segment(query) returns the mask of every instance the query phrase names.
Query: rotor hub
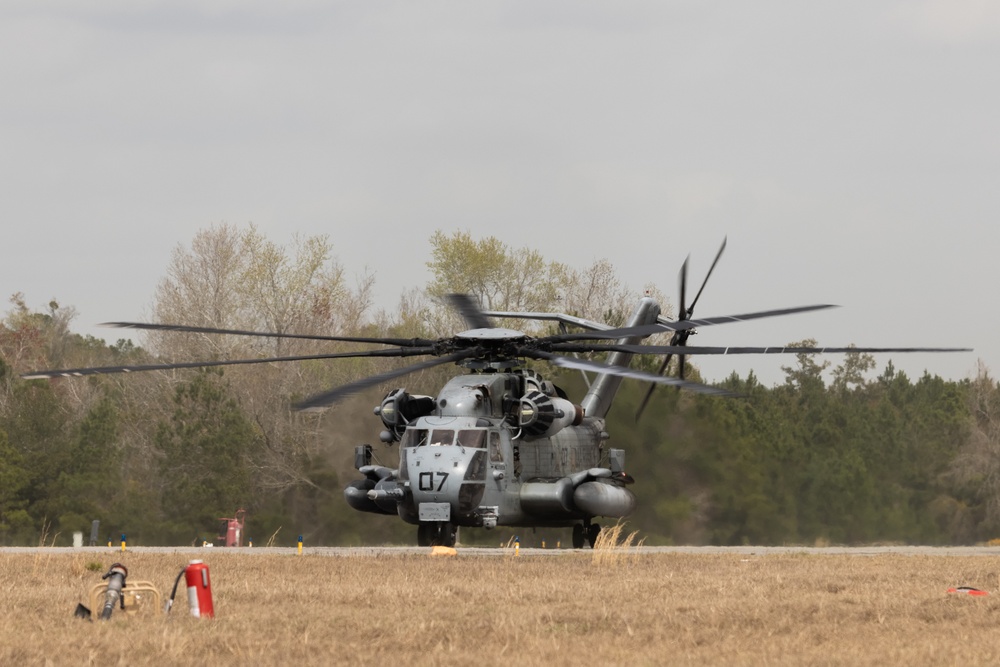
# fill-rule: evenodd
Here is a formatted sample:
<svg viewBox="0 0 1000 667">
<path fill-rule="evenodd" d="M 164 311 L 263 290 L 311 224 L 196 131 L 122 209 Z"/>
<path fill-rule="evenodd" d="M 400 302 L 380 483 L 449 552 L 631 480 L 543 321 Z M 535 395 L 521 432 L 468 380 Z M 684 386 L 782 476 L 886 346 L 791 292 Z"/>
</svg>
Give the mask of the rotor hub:
<svg viewBox="0 0 1000 667">
<path fill-rule="evenodd" d="M 529 337 L 522 332 L 510 329 L 500 328 L 478 328 L 465 331 L 458 334 L 454 337 L 457 339 L 482 343 L 509 342 L 523 342 Z"/>
</svg>

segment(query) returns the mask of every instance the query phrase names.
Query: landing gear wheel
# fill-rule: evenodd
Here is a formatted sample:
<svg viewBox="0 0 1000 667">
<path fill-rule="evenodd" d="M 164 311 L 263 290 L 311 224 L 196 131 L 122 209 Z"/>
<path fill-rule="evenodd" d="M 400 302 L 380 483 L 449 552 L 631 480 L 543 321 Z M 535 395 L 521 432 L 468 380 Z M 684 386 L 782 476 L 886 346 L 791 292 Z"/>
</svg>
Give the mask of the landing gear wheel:
<svg viewBox="0 0 1000 667">
<path fill-rule="evenodd" d="M 572 544 L 574 549 L 582 549 L 584 546 L 585 537 L 584 536 L 584 526 L 581 524 L 574 524 L 572 532 Z"/>
<path fill-rule="evenodd" d="M 431 546 L 432 544 L 436 528 L 435 524 L 425 523 L 421 523 L 418 527 L 417 536 L 418 546 L 423 547 Z"/>
<path fill-rule="evenodd" d="M 457 527 L 450 522 L 429 522 L 427 523 L 421 523 L 418 528 L 418 546 L 441 546 L 454 547 L 457 540 Z"/>
<path fill-rule="evenodd" d="M 587 540 L 593 549 L 601 530 L 600 524 L 592 523 L 587 528 Z"/>
<path fill-rule="evenodd" d="M 434 545 L 449 547 L 454 547 L 457 540 L 457 528 L 450 522 L 442 522 L 437 525 L 438 531 L 436 542 L 434 540 Z"/>
</svg>

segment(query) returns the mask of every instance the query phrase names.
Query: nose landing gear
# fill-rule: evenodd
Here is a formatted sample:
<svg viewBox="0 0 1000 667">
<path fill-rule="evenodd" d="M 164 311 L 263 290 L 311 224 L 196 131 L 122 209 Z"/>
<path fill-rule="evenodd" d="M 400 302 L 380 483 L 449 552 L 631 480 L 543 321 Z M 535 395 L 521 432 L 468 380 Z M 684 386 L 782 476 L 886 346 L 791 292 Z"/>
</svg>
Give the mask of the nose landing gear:
<svg viewBox="0 0 1000 667">
<path fill-rule="evenodd" d="M 439 546 L 454 547 L 457 540 L 457 527 L 450 522 L 425 522 L 419 524 L 417 540 L 419 546 Z"/>
</svg>

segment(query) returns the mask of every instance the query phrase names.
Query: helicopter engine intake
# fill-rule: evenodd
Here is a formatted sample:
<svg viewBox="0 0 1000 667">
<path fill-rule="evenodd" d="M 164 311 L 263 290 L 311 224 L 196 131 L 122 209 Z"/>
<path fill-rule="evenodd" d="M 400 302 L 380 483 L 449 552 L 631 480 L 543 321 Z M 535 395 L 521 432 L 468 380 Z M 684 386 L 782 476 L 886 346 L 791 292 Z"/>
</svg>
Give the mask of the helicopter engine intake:
<svg viewBox="0 0 1000 667">
<path fill-rule="evenodd" d="M 398 439 L 401 429 L 407 424 L 422 416 L 429 414 L 434 411 L 435 403 L 434 397 L 408 394 L 403 387 L 389 392 L 374 410 L 388 430 L 392 440 Z"/>
<path fill-rule="evenodd" d="M 519 423 L 525 434 L 535 437 L 545 437 L 553 435 L 567 426 L 578 425 L 583 421 L 584 413 L 583 408 L 563 398 L 547 395 L 539 391 L 530 391 L 520 399 Z"/>
</svg>

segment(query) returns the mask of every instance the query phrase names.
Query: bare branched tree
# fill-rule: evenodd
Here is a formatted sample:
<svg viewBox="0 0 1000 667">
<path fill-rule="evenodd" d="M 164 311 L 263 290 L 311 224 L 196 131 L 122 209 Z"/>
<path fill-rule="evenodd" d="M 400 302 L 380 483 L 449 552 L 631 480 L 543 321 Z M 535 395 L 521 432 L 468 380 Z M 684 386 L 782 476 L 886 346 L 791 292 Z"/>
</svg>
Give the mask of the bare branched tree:
<svg viewBox="0 0 1000 667">
<path fill-rule="evenodd" d="M 363 275 L 352 288 L 348 283 L 343 269 L 333 257 L 333 246 L 327 237 L 294 237 L 288 248 L 269 240 L 253 225 L 243 229 L 224 224 L 198 233 L 190 246 L 176 248 L 167 275 L 158 287 L 153 312 L 157 322 L 289 334 L 356 335 L 365 325 L 371 303 L 374 278 L 370 273 Z M 260 482 L 271 489 L 301 482 L 297 464 L 312 455 L 304 449 L 314 446 L 315 440 L 306 436 L 291 405 L 305 395 L 351 379 L 370 370 L 365 359 L 344 363 L 309 362 L 275 363 L 226 369 L 228 386 L 264 438 L 264 460 L 260 461 Z M 320 341 L 164 332 L 148 336 L 148 347 L 162 358 L 189 361 L 223 358 L 246 358 L 320 354 L 347 349 L 341 344 Z"/>
<path fill-rule="evenodd" d="M 980 530 L 994 536 L 1000 528 L 1000 385 L 990 375 L 984 364 L 980 360 L 975 378 L 971 383 L 967 399 L 970 415 L 970 428 L 968 437 L 953 462 L 948 476 L 961 487 L 965 487 L 982 506 L 983 514 L 980 524 Z"/>
</svg>

